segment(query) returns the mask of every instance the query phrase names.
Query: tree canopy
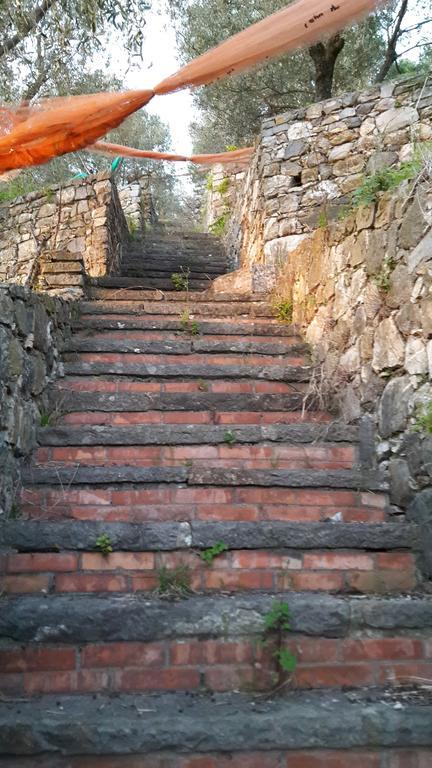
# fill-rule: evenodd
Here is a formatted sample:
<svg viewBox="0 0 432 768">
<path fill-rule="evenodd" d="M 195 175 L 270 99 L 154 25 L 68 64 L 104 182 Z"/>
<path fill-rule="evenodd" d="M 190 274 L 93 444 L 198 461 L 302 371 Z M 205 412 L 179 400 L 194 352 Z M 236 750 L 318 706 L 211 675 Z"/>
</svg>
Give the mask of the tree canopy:
<svg viewBox="0 0 432 768">
<path fill-rule="evenodd" d="M 219 151 L 229 144 L 241 145 L 249 141 L 257 134 L 262 118 L 325 98 L 339 92 L 354 90 L 403 72 L 409 66 L 411 50 L 418 47 L 428 50 L 432 26 L 428 0 L 392 0 L 384 9 L 359 24 L 312 46 L 263 65 L 252 72 L 221 81 L 196 91 L 194 98 L 199 111 L 199 120 L 191 126 L 196 151 Z M 179 50 L 183 61 L 188 61 L 229 36 L 286 5 L 285 0 L 251 0 L 246 4 L 240 0 L 169 0 L 169 11 L 176 28 Z M 428 55 L 421 57 L 421 66 L 428 66 Z"/>
</svg>

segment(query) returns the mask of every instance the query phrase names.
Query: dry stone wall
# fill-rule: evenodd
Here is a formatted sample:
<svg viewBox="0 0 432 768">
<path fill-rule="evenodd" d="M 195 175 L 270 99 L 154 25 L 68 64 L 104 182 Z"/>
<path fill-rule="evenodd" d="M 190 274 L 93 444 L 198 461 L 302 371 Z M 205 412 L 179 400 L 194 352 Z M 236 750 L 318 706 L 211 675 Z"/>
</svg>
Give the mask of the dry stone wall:
<svg viewBox="0 0 432 768">
<path fill-rule="evenodd" d="M 311 346 L 318 369 L 312 393 L 334 406 L 347 422 L 359 422 L 371 435 L 369 460 L 388 469 L 395 514 L 413 504 L 432 512 L 432 183 L 430 179 L 430 141 L 432 137 L 432 82 L 412 78 L 399 82 L 390 82 L 358 94 L 349 94 L 265 121 L 254 158 L 232 207 L 232 218 L 226 233 L 226 243 L 239 268 L 214 282 L 214 290 L 274 292 L 286 303 Z M 373 204 L 354 209 L 352 195 L 365 178 L 388 166 L 396 168 L 420 155 L 424 161 L 424 179 L 414 187 L 409 181 L 387 193 L 380 193 Z"/>
<path fill-rule="evenodd" d="M 31 452 L 35 444 L 37 427 L 45 420 L 52 422 L 56 415 L 49 412 L 48 385 L 63 372 L 58 357 L 64 340 L 69 334 L 75 310 L 72 302 L 35 293 L 24 287 L 0 283 L 0 506 L 0 517 L 5 514 L 15 514 L 19 513 L 20 470 L 22 462 Z"/>
<path fill-rule="evenodd" d="M 117 270 L 121 259 L 122 244 L 127 236 L 127 227 L 115 186 L 107 175 L 100 174 L 73 182 L 65 186 L 34 192 L 0 206 L 0 281 L 34 287 L 50 294 L 78 297 L 82 294 L 86 276 L 101 276 Z"/>
<path fill-rule="evenodd" d="M 231 204 L 232 217 L 227 227 L 225 239 L 227 248 L 236 267 L 246 271 L 254 289 L 265 291 L 275 284 L 278 270 L 300 243 L 323 222 L 337 220 L 341 208 L 350 204 L 352 192 L 361 184 L 365 174 L 410 158 L 414 144 L 432 140 L 432 82 L 413 78 L 398 82 L 388 82 L 359 93 L 351 93 L 298 110 L 279 115 L 264 121 L 255 156 L 235 199 Z"/>
</svg>

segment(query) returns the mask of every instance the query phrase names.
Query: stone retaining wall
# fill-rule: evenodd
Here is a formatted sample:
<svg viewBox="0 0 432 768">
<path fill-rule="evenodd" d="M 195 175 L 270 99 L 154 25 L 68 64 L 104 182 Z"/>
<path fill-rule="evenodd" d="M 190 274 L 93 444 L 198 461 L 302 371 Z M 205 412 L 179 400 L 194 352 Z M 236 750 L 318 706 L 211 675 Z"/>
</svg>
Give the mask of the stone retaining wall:
<svg viewBox="0 0 432 768">
<path fill-rule="evenodd" d="M 0 515 L 17 512 L 19 489 L 20 465 L 23 459 L 30 454 L 35 445 L 36 430 L 43 420 L 52 420 L 56 414 L 48 414 L 47 386 L 62 372 L 58 357 L 64 337 L 68 335 L 74 311 L 73 305 L 60 299 L 33 293 L 28 288 L 0 284 L 0 511 Z"/>
<path fill-rule="evenodd" d="M 149 188 L 149 182 L 148 177 L 144 176 L 129 184 L 119 190 L 119 199 L 126 221 L 130 235 L 137 237 L 142 237 L 147 227 L 156 224 L 158 220 L 151 192 Z"/>
<path fill-rule="evenodd" d="M 400 82 L 388 82 L 359 94 L 349 94 L 265 121 L 254 159 L 232 207 L 232 220 L 225 239 L 240 269 L 215 281 L 214 290 L 275 292 L 277 301 L 283 301 L 311 345 L 318 366 L 314 395 L 339 408 L 346 422 L 356 422 L 368 415 L 370 432 L 376 427 L 376 452 L 371 444 L 371 458 L 389 470 L 395 512 L 406 509 L 416 492 L 432 484 L 432 195 L 429 142 L 432 137 L 432 83 L 413 78 Z M 374 204 L 353 208 L 352 193 L 369 176 L 386 167 L 396 167 L 421 156 L 426 170 L 418 186 L 405 182 L 386 194 L 379 193 Z"/>
<path fill-rule="evenodd" d="M 99 174 L 83 180 L 31 193 L 0 206 L 0 278 L 3 282 L 29 286 L 53 295 L 81 296 L 86 276 L 101 276 L 117 270 L 120 262 L 123 243 L 127 237 L 127 229 L 116 188 L 108 176 Z"/>
</svg>

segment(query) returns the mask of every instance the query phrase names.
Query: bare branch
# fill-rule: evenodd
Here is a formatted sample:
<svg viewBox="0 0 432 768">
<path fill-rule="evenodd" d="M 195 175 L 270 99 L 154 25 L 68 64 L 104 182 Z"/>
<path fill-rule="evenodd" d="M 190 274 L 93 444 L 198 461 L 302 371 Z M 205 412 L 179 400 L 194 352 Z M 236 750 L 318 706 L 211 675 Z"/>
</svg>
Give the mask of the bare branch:
<svg viewBox="0 0 432 768">
<path fill-rule="evenodd" d="M 57 0 L 43 0 L 41 4 L 37 6 L 33 13 L 27 17 L 25 22 L 17 33 L 4 41 L 0 46 L 0 59 L 17 48 L 20 44 L 37 26 Z"/>
<path fill-rule="evenodd" d="M 397 59 L 398 57 L 396 49 L 398 41 L 402 33 L 401 29 L 402 23 L 407 11 L 408 5 L 408 0 L 402 0 L 401 4 L 392 33 L 388 41 L 387 49 L 384 60 L 377 77 L 375 81 L 379 83 L 384 80 L 392 65 Z"/>
</svg>

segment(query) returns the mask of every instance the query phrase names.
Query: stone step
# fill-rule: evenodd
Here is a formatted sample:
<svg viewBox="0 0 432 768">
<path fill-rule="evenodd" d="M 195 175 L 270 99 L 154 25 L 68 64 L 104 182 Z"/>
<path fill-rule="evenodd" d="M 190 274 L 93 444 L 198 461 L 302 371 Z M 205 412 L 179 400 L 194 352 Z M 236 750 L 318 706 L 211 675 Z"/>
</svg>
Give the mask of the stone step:
<svg viewBox="0 0 432 768">
<path fill-rule="evenodd" d="M 201 593 L 263 590 L 278 594 L 285 591 L 317 591 L 353 594 L 410 592 L 421 584 L 421 572 L 417 570 L 413 548 L 417 546 L 416 527 L 410 524 L 314 523 L 196 522 L 132 524 L 85 521 L 70 521 L 61 523 L 18 521 L 6 526 L 2 534 L 2 548 L 20 550 L 5 552 L 1 558 L 4 577 L 0 585 L 4 592 L 37 592 L 52 593 L 75 592 L 147 592 L 163 590 L 164 574 L 175 576 L 180 570 L 183 575 L 177 590 Z M 214 546 L 216 542 L 223 542 L 226 550 L 209 565 L 200 557 L 200 553 Z M 105 555 L 97 551 L 97 540 L 102 535 L 108 537 L 112 552 Z"/>
<path fill-rule="evenodd" d="M 75 329 L 90 332 L 94 330 L 106 330 L 172 332 L 183 333 L 187 332 L 179 318 L 144 316 L 136 309 L 127 314 L 117 313 L 115 305 L 108 311 L 98 312 L 99 307 L 97 303 L 94 307 L 94 313 L 81 315 L 81 319 L 75 323 Z M 234 336 L 239 340 L 252 337 L 259 337 L 260 341 L 266 339 L 271 342 L 275 338 L 282 339 L 285 344 L 290 337 L 298 338 L 298 327 L 288 324 L 278 324 L 266 321 L 255 321 L 249 322 L 243 318 L 239 318 L 230 323 L 221 318 L 212 322 L 205 319 L 199 319 L 199 336 Z"/>
<path fill-rule="evenodd" d="M 23 477 L 29 485 L 89 485 L 177 483 L 186 484 L 190 487 L 208 486 L 225 487 L 236 486 L 276 488 L 281 487 L 288 488 L 353 489 L 367 491 L 387 491 L 387 481 L 378 471 L 362 469 L 342 470 L 248 470 L 233 468 L 213 468 L 209 469 L 198 467 L 137 467 L 126 465 L 120 465 L 109 467 L 51 467 L 31 466 L 23 470 Z"/>
<path fill-rule="evenodd" d="M 206 259 L 198 258 L 191 256 L 184 258 L 177 256 L 168 257 L 166 254 L 162 254 L 158 257 L 147 253 L 141 253 L 143 254 L 129 255 L 123 258 L 120 268 L 120 274 L 123 275 L 128 268 L 136 268 L 140 270 L 153 271 L 167 273 L 170 275 L 174 272 L 185 272 L 190 271 L 190 277 L 197 273 L 205 273 L 224 274 L 227 270 L 227 261 L 222 257 L 218 258 L 214 258 L 210 261 Z"/>
<path fill-rule="evenodd" d="M 155 339 L 143 331 L 128 332 L 124 331 L 112 331 L 108 333 L 99 333 L 90 335 L 76 334 L 71 339 L 67 340 L 63 351 L 67 353 L 72 352 L 110 352 L 133 353 L 165 355 L 169 354 L 184 355 L 198 353 L 256 355 L 274 356 L 279 359 L 289 356 L 305 357 L 309 352 L 309 346 L 294 337 L 289 337 L 285 341 L 275 342 L 268 338 L 264 341 L 247 341 L 234 339 L 230 336 L 215 339 L 198 336 L 178 335 L 172 334 L 172 338 Z"/>
<path fill-rule="evenodd" d="M 47 427 L 39 429 L 37 439 L 40 446 L 52 446 L 133 445 L 137 446 L 156 445 L 166 446 L 187 445 L 224 445 L 227 441 L 227 431 L 224 426 L 187 424 L 173 425 L 157 426 L 91 427 L 75 429 L 68 427 Z M 294 448 L 298 445 L 314 444 L 308 448 L 325 448 L 327 444 L 343 444 L 343 450 L 358 440 L 358 428 L 335 422 L 323 425 L 307 423 L 297 424 L 239 425 L 233 433 L 233 445 L 227 446 L 231 451 L 243 444 L 248 448 L 252 445 L 262 443 L 278 443 L 287 444 Z"/>
<path fill-rule="evenodd" d="M 405 692 L 378 688 L 355 692 L 322 691 L 310 692 L 287 691 L 284 696 L 257 700 L 252 694 L 199 694 L 191 696 L 178 691 L 159 695 L 128 694 L 112 697 L 108 695 L 42 696 L 36 704 L 32 701 L 5 701 L 0 706 L 0 747 L 2 755 L 26 754 L 32 760 L 41 755 L 87 755 L 83 762 L 73 765 L 110 768 L 115 765 L 110 756 L 118 755 L 117 766 L 131 766 L 131 756 L 138 755 L 139 765 L 190 768 L 195 763 L 210 766 L 221 765 L 234 754 L 233 768 L 245 768 L 252 759 L 262 768 L 276 768 L 281 753 L 287 766 L 296 750 L 355 750 L 384 750 L 404 748 L 419 750 L 432 747 L 432 705 L 427 691 L 407 688 Z M 353 752 L 348 752 L 346 766 L 352 765 Z M 373 766 L 362 761 L 356 763 L 363 768 Z M 267 761 L 276 754 L 274 763 Z"/>
<path fill-rule="evenodd" d="M 90 287 L 90 294 L 95 287 L 101 287 L 115 289 L 122 289 L 157 290 L 159 289 L 170 293 L 174 289 L 170 274 L 156 273 L 149 273 L 142 269 L 130 269 L 122 271 L 122 277 L 116 278 L 95 278 Z M 205 291 L 209 286 L 216 275 L 197 274 L 197 276 L 189 279 L 188 285 L 189 290 L 198 292 Z"/>
<path fill-rule="evenodd" d="M 236 596 L 193 596 L 169 603 L 156 597 L 143 601 L 135 596 L 116 596 L 109 599 L 111 613 L 107 613 L 107 596 L 75 595 L 25 596 L 19 606 L 17 599 L 6 599 L 7 614 L 0 621 L 0 635 L 7 638 L 9 644 L 0 650 L 2 686 L 15 695 L 49 693 L 77 693 L 81 691 L 112 692 L 172 689 L 174 680 L 179 689 L 225 691 L 234 689 L 260 690 L 273 688 L 275 671 L 271 647 L 266 649 L 261 642 L 266 616 L 273 606 L 274 596 L 267 594 Z M 428 675 L 431 670 L 427 617 L 431 621 L 432 607 L 430 598 L 424 597 L 414 601 L 403 597 L 388 599 L 322 596 L 287 593 L 281 595 L 291 612 L 291 629 L 283 644 L 296 656 L 297 664 L 289 689 L 332 687 L 336 684 L 353 688 L 367 684 L 383 684 L 392 679 L 400 682 L 415 675 Z M 402 626 L 394 623 L 395 612 L 402 616 Z M 388 637 L 389 625 L 393 627 L 393 635 Z"/>
<path fill-rule="evenodd" d="M 297 420 L 301 416 L 306 400 L 304 391 L 293 391 L 293 386 L 285 382 L 243 380 L 238 382 L 222 379 L 206 382 L 198 380 L 194 382 L 169 381 L 135 382 L 95 378 L 82 376 L 75 379 L 68 377 L 58 384 L 53 392 L 52 399 L 54 418 L 71 412 L 117 412 L 144 414 L 150 411 L 215 412 L 222 411 L 236 413 L 242 411 L 261 413 L 267 411 L 279 412 L 283 410 L 289 415 L 294 412 Z M 307 419 L 313 414 L 313 401 L 308 399 Z M 296 383 L 295 388 L 300 390 L 300 385 Z"/>
<path fill-rule="evenodd" d="M 111 376 L 130 377 L 136 379 L 175 379 L 177 385 L 180 381 L 192 379 L 198 380 L 217 379 L 225 380 L 234 379 L 237 385 L 242 383 L 238 380 L 249 379 L 257 381 L 282 382 L 288 392 L 290 383 L 304 384 L 309 381 L 313 368 L 304 364 L 304 360 L 300 358 L 297 365 L 297 357 L 293 365 L 287 364 L 279 365 L 273 360 L 264 365 L 243 363 L 223 364 L 223 360 L 219 363 L 209 361 L 208 356 L 197 356 L 188 363 L 187 359 L 181 362 L 175 360 L 175 356 L 169 361 L 157 363 L 157 355 L 154 359 L 144 355 L 116 355 L 112 353 L 86 355 L 77 353 L 73 355 L 66 355 L 64 370 L 67 376 Z M 230 391 L 236 391 L 235 387 Z"/>
<path fill-rule="evenodd" d="M 57 485 L 51 486 L 24 487 L 19 513 L 30 519 L 77 519 L 95 521 L 127 521 L 131 522 L 200 520 L 205 521 L 253 521 L 318 522 L 322 521 L 345 522 L 384 522 L 388 516 L 388 501 L 385 493 L 340 489 L 265 487 L 218 487 L 212 486 L 196 487 L 168 484 L 132 486 L 114 485 L 104 488 L 94 486 L 74 487 Z"/>
<path fill-rule="evenodd" d="M 95 302 L 82 302 L 81 306 L 84 313 L 93 313 L 96 302 L 98 312 L 100 314 L 112 311 L 112 302 L 116 302 L 122 313 L 132 310 L 140 314 L 157 315 L 180 315 L 187 313 L 194 317 L 204 316 L 210 319 L 220 317 L 224 319 L 238 315 L 244 315 L 248 317 L 266 317 L 274 319 L 274 314 L 271 305 L 264 301 L 240 301 L 236 302 L 215 298 L 217 294 L 210 296 L 205 292 L 201 292 L 201 300 L 195 297 L 200 293 L 190 292 L 187 296 L 179 292 L 171 292 L 169 300 L 165 300 L 165 294 L 159 296 L 157 300 L 146 298 L 149 292 L 130 289 L 111 289 L 95 288 L 92 292 Z"/>
</svg>

